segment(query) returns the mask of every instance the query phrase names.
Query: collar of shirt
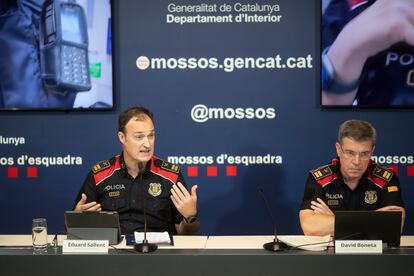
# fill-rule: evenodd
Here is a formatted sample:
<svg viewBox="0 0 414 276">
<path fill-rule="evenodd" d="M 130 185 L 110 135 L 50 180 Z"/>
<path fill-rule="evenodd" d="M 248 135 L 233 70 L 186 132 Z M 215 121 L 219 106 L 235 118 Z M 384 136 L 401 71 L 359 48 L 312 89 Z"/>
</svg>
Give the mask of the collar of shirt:
<svg viewBox="0 0 414 276">
<path fill-rule="evenodd" d="M 154 157 L 152 157 L 146 164 L 144 169 L 142 173 L 142 176 L 144 179 L 149 177 L 151 169 L 152 162 Z M 124 160 L 124 156 L 122 152 L 120 155 L 120 158 L 121 168 L 125 177 L 133 177 L 129 174 L 128 169 Z M 138 176 L 136 177 L 139 177 L 139 173 Z"/>
<path fill-rule="evenodd" d="M 332 160 L 332 164 L 334 167 L 333 174 L 334 172 L 337 176 L 338 180 L 340 180 L 342 184 L 347 186 L 343 180 L 343 177 L 340 170 L 340 159 L 337 155 L 336 159 L 334 159 Z M 366 170 L 359 181 L 357 186 L 356 186 L 355 190 L 367 179 L 368 173 L 369 168 L 373 165 L 373 161 L 371 159 Z"/>
</svg>

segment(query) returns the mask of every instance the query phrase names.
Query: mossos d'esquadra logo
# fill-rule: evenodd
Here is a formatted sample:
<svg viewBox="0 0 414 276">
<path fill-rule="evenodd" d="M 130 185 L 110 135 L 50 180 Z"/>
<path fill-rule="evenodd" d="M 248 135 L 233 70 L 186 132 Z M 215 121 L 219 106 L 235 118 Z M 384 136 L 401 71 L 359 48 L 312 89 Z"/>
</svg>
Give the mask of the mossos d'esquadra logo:
<svg viewBox="0 0 414 276">
<path fill-rule="evenodd" d="M 160 195 L 162 191 L 161 184 L 159 183 L 150 183 L 149 186 L 148 193 L 153 196 L 155 197 Z"/>
<path fill-rule="evenodd" d="M 375 190 L 371 190 L 373 191 L 366 191 L 365 194 L 365 199 L 364 199 L 367 204 L 375 204 L 373 203 L 377 202 L 378 198 L 377 194 Z"/>
</svg>

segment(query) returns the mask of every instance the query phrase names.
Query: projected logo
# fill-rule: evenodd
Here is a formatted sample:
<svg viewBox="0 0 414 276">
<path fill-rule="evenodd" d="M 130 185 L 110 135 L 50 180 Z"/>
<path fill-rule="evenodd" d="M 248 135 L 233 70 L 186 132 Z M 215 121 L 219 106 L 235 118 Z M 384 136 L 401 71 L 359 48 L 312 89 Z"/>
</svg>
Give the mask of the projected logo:
<svg viewBox="0 0 414 276">
<path fill-rule="evenodd" d="M 150 65 L 150 59 L 149 61 L 148 57 L 144 56 L 141 56 L 137 58 L 136 63 L 137 68 L 141 70 L 146 70 Z"/>
</svg>

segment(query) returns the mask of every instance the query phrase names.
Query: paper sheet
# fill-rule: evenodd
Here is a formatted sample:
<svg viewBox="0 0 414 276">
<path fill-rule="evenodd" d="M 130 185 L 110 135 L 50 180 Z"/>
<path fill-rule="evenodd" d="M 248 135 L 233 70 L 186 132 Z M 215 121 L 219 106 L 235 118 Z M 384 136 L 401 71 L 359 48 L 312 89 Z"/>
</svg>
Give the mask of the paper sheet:
<svg viewBox="0 0 414 276">
<path fill-rule="evenodd" d="M 146 236 L 149 243 L 164 244 L 171 244 L 171 241 L 170 236 L 168 232 L 147 232 L 147 234 Z M 136 243 L 139 243 L 143 241 L 144 239 L 144 233 L 142 232 L 135 232 L 134 235 Z"/>
</svg>

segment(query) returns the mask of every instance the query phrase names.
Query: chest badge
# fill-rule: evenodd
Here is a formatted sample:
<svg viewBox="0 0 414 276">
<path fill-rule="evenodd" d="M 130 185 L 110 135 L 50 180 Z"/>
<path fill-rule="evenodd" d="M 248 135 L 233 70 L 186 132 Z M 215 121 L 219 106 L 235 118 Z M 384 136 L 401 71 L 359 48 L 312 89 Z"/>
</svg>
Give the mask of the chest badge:
<svg viewBox="0 0 414 276">
<path fill-rule="evenodd" d="M 332 206 L 338 206 L 339 204 L 339 200 L 328 200 L 327 203 L 327 205 Z"/>
<path fill-rule="evenodd" d="M 120 196 L 120 191 L 113 191 L 108 193 L 109 197 L 116 197 Z"/>
<path fill-rule="evenodd" d="M 160 195 L 162 191 L 161 186 L 161 184 L 159 183 L 150 183 L 149 186 L 148 193 L 153 196 L 155 197 Z"/>
<path fill-rule="evenodd" d="M 365 202 L 368 204 L 375 204 L 373 203 L 377 202 L 378 198 L 376 191 L 366 191 L 365 194 Z"/>
</svg>

